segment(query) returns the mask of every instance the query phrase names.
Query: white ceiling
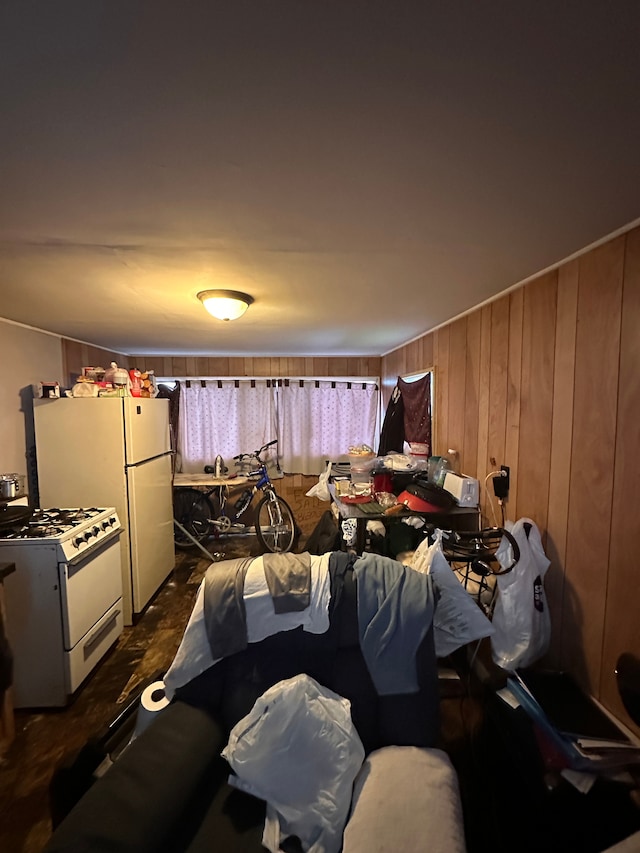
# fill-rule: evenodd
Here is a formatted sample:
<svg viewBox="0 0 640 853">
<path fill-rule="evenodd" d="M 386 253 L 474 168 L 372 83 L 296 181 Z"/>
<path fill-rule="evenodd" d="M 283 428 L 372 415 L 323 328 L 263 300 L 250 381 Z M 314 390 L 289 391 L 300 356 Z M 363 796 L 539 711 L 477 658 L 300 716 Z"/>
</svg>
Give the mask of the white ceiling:
<svg viewBox="0 0 640 853">
<path fill-rule="evenodd" d="M 635 0 L 420 0 L 214 0 L 127 2 L 5 0 L 0 10 L 0 316 L 128 354 L 382 354 L 640 218 L 640 4 Z M 195 297 L 198 291 L 215 287 L 245 290 L 256 299 L 244 318 L 228 324 L 213 320 Z"/>
</svg>

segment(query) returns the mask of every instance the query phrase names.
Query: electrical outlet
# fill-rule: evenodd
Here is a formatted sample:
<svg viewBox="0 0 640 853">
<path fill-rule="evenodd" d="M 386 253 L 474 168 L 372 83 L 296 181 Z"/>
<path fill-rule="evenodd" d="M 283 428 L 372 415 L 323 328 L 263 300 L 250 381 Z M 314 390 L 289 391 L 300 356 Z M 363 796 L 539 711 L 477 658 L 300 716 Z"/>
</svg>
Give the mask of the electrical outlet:
<svg viewBox="0 0 640 853">
<path fill-rule="evenodd" d="M 508 466 L 500 465 L 501 476 L 493 476 L 493 487 L 495 496 L 500 499 L 506 499 L 508 495 L 510 484 L 510 470 Z"/>
</svg>

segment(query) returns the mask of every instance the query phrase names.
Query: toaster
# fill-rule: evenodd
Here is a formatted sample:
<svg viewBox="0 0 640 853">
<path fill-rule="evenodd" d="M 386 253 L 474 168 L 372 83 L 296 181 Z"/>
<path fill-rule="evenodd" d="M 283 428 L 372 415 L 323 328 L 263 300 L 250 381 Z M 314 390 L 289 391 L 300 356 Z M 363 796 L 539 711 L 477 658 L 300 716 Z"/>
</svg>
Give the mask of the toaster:
<svg viewBox="0 0 640 853">
<path fill-rule="evenodd" d="M 479 481 L 473 478 L 451 472 L 447 472 L 443 484 L 444 489 L 450 493 L 455 499 L 459 506 L 474 507 L 478 505 L 479 501 Z"/>
</svg>

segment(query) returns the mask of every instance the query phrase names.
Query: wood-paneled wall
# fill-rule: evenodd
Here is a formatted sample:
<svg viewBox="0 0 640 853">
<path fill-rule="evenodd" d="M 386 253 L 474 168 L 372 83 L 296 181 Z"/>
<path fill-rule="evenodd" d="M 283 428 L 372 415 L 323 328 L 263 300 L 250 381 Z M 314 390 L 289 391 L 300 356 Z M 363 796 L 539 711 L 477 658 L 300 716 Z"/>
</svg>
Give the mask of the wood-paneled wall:
<svg viewBox="0 0 640 853">
<path fill-rule="evenodd" d="M 166 355 L 146 358 L 146 369 L 151 369 L 155 371 L 156 376 L 167 378 L 172 377 L 264 377 L 277 378 L 310 376 L 333 377 L 351 376 L 364 377 L 380 377 L 381 359 L 377 357 L 286 357 L 282 356 L 266 357 L 193 357 Z M 131 360 L 135 363 L 136 357 L 132 355 Z"/>
<path fill-rule="evenodd" d="M 119 353 L 115 353 L 98 347 L 78 342 L 70 339 L 62 338 L 61 342 L 64 377 L 64 383 L 71 387 L 82 373 L 82 368 L 91 366 L 108 368 L 113 360 L 121 367 L 129 368 L 130 360 L 128 356 Z"/>
<path fill-rule="evenodd" d="M 545 583 L 553 625 L 552 647 L 548 662 L 569 671 L 615 715 L 636 730 L 621 704 L 615 681 L 615 660 L 624 650 L 640 656 L 640 591 L 638 561 L 634 546 L 640 539 L 640 310 L 640 229 L 633 229 L 459 319 L 383 357 L 381 381 L 386 401 L 398 375 L 434 368 L 434 453 L 458 448 L 463 472 L 480 479 L 485 522 L 495 523 L 484 478 L 503 463 L 511 468 L 511 487 L 506 509 L 508 519 L 530 517 L 539 526 L 551 565 Z"/>
<path fill-rule="evenodd" d="M 111 361 L 115 361 L 121 366 L 128 368 L 137 367 L 142 370 L 153 370 L 158 377 L 168 378 L 173 377 L 264 377 L 277 378 L 310 376 L 333 377 L 380 377 L 381 358 L 376 356 L 359 357 L 195 357 L 169 355 L 149 356 L 127 356 L 71 340 L 62 338 L 63 365 L 67 384 L 72 385 L 84 366 L 97 366 L 108 367 Z"/>
</svg>

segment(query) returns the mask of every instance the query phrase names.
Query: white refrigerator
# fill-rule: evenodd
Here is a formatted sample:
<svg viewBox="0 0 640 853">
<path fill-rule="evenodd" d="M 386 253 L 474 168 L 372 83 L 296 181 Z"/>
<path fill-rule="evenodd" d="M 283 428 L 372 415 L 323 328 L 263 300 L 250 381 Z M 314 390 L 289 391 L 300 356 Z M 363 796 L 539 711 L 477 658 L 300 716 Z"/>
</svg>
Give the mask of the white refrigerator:
<svg viewBox="0 0 640 853">
<path fill-rule="evenodd" d="M 169 401 L 165 399 L 128 397 L 120 398 L 98 398 L 34 399 L 34 421 L 40 507 L 115 507 L 125 528 L 121 538 L 124 624 L 131 625 L 173 569 L 175 562 L 172 499 L 172 472 L 169 421 Z"/>
</svg>

